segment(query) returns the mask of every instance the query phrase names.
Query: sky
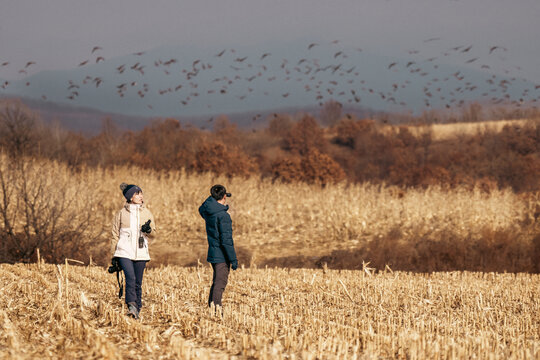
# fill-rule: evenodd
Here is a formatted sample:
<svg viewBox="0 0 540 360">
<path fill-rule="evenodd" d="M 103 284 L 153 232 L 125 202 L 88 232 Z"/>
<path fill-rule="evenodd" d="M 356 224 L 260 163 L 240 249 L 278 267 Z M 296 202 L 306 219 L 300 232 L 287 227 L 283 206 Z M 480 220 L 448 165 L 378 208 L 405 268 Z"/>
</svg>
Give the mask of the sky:
<svg viewBox="0 0 540 360">
<path fill-rule="evenodd" d="M 166 46 L 180 46 L 214 50 L 223 48 L 254 47 L 266 48 L 284 42 L 322 43 L 338 40 L 342 47 L 361 48 L 364 52 L 390 56 L 401 56 L 415 50 L 427 57 L 456 46 L 473 46 L 476 56 L 487 56 L 491 47 L 499 46 L 495 53 L 498 64 L 490 64 L 494 72 L 512 69 L 512 74 L 540 84 L 540 40 L 540 0 L 285 0 L 205 0 L 193 1 L 171 0 L 46 0 L 0 0 L 0 78 L 6 80 L 18 80 L 45 70 L 56 70 L 76 68 L 78 63 L 91 58 L 91 50 L 96 46 L 101 47 L 98 54 L 108 59 Z M 464 60 L 448 58 L 439 60 L 450 63 Z"/>
<path fill-rule="evenodd" d="M 509 50 L 505 55 L 509 62 L 522 68 L 526 76 L 540 81 L 540 40 L 540 1 L 534 0 L 295 0 L 212 0 L 190 1 L 168 0 L 46 0 L 0 0 L 0 62 L 10 61 L 11 65 L 0 70 L 0 78 L 14 78 L 27 61 L 35 61 L 32 71 L 72 67 L 88 57 L 89 52 L 95 45 L 103 48 L 101 53 L 105 58 L 118 56 L 167 45 L 194 45 L 203 47 L 246 46 L 298 39 L 309 41 L 330 41 L 338 39 L 343 43 L 362 47 L 383 54 L 394 55 L 412 48 L 429 47 L 434 45 L 453 46 L 470 43 L 479 46 L 503 46 Z M 441 38 L 431 42 L 423 42 L 432 38 Z"/>
</svg>

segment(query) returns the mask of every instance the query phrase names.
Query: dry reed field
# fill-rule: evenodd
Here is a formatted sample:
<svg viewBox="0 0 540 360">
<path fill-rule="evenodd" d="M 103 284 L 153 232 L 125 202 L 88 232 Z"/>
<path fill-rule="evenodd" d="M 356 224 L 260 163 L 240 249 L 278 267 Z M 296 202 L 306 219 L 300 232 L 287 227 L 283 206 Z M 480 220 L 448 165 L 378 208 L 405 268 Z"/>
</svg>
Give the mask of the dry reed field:
<svg viewBox="0 0 540 360">
<path fill-rule="evenodd" d="M 440 124 L 436 124 L 412 126 L 407 126 L 407 129 L 411 131 L 411 133 L 417 136 L 421 136 L 426 133 L 429 132 L 433 141 L 439 141 L 452 139 L 461 136 L 473 136 L 477 134 L 487 132 L 498 133 L 506 126 L 511 126 L 522 127 L 531 124 L 537 124 L 540 120 L 539 118 L 534 117 L 527 119 L 501 120 L 493 120 L 477 122 L 464 122 Z M 395 128 L 392 126 L 382 126 L 381 131 L 389 133 Z"/>
<path fill-rule="evenodd" d="M 388 358 L 411 359 L 531 359 L 540 357 L 540 275 L 457 272 L 443 272 L 426 275 L 388 271 L 372 273 L 368 267 L 358 271 L 318 269 L 240 268 L 232 273 L 224 298 L 224 312 L 213 313 L 205 306 L 212 272 L 208 265 L 186 268 L 173 266 L 153 268 L 147 271 L 143 285 L 143 308 L 140 321 L 128 318 L 122 301 L 117 298 L 116 279 L 102 267 L 90 266 L 52 265 L 41 262 L 36 264 L 0 265 L 0 358 L 19 359 L 47 358 L 162 359 L 258 358 L 265 359 L 369 359 Z"/>
<path fill-rule="evenodd" d="M 434 124 L 430 126 L 432 130 L 433 140 L 443 140 L 459 136 L 471 136 L 475 134 L 488 131 L 496 133 L 501 131 L 506 126 L 524 126 L 528 124 L 538 123 L 539 119 L 522 119 L 520 120 L 507 120 L 487 121 L 483 121 L 479 123 L 466 123 L 444 124 Z"/>
<path fill-rule="evenodd" d="M 49 161 L 29 160 L 26 165 L 24 182 L 13 173 L 7 161 L 1 161 L 0 165 L 9 196 L 5 198 L 12 206 L 7 209 L 5 216 L 13 222 L 13 232 L 29 230 L 28 211 L 17 200 L 17 190 L 29 189 L 35 212 L 44 216 L 44 224 L 54 217 L 58 236 L 60 229 L 69 235 L 79 230 L 81 241 L 77 248 L 84 251 L 76 255 L 65 254 L 60 258 L 74 256 L 88 264 L 88 253 L 103 266 L 110 260 L 108 241 L 113 214 L 124 204 L 119 186 L 121 182 L 136 183 L 143 189 L 146 200 L 155 216 L 159 237 L 151 246 L 151 254 L 157 263 L 191 265 L 206 259 L 206 241 L 204 223 L 196 210 L 209 194 L 209 188 L 215 183 L 224 183 L 233 194 L 230 200 L 230 212 L 233 219 L 235 244 L 239 251 L 241 264 L 250 265 L 277 264 L 271 259 L 300 256 L 313 262 L 335 251 L 354 251 L 360 248 L 372 251 L 370 257 L 355 259 L 356 269 L 363 259 L 382 269 L 387 264 L 396 269 L 416 269 L 398 266 L 398 259 L 418 259 L 422 244 L 447 249 L 448 256 L 455 256 L 451 252 L 462 247 L 467 253 L 480 250 L 469 246 L 512 246 L 514 258 L 510 267 L 498 268 L 494 264 L 508 253 L 493 254 L 481 264 L 474 259 L 464 259 L 479 266 L 456 263 L 447 269 L 435 263 L 423 270 L 460 270 L 531 271 L 530 251 L 534 251 L 538 224 L 535 217 L 540 201 L 538 194 L 517 195 L 510 190 L 494 190 L 488 193 L 478 189 L 428 187 L 424 189 L 403 189 L 383 185 L 339 183 L 322 188 L 316 185 L 275 183 L 255 178 L 227 178 L 206 174 L 190 174 L 180 171 L 158 172 L 126 167 L 107 170 L 86 168 L 74 173 L 62 164 Z M 383 253 L 396 253 L 394 258 L 374 260 L 375 245 Z M 54 213 L 55 207 L 63 210 Z M 48 250 L 42 249 L 45 258 Z"/>
</svg>

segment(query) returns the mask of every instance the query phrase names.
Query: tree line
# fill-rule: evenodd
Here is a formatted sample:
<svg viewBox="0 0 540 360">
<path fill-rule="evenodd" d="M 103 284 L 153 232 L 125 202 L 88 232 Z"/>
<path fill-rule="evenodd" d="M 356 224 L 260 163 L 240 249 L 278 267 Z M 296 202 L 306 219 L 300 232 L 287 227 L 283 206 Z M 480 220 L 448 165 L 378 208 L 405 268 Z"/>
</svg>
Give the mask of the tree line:
<svg viewBox="0 0 540 360">
<path fill-rule="evenodd" d="M 485 130 L 436 141 L 429 126 L 401 125 L 390 126 L 372 119 L 360 119 L 348 114 L 337 117 L 330 125 L 309 114 L 274 114 L 269 116 L 265 127 L 255 130 L 240 129 L 225 116 L 218 116 L 207 124 L 210 129 L 204 130 L 172 118 L 157 119 L 140 131 L 120 130 L 111 119 L 104 119 L 100 133 L 92 137 L 41 123 L 37 115 L 19 103 L 9 103 L 0 110 L 0 146 L 4 153 L 56 160 L 67 164 L 74 169 L 84 166 L 101 167 L 128 165 L 157 170 L 184 169 L 189 172 L 210 172 L 230 176 L 257 176 L 285 182 L 302 182 L 324 184 L 341 181 L 384 183 L 403 187 L 448 186 L 480 186 L 487 191 L 496 187 L 509 187 L 518 192 L 538 191 L 540 170 L 540 127 L 538 121 L 507 125 L 500 131 Z"/>
</svg>

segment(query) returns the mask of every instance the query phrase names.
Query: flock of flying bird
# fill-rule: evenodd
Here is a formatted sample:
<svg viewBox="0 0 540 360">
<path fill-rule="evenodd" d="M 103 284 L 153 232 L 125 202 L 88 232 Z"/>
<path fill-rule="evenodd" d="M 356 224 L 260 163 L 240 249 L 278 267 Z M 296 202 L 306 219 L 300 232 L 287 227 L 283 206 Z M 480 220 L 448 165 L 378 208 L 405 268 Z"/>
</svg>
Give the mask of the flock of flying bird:
<svg viewBox="0 0 540 360">
<path fill-rule="evenodd" d="M 463 70 L 441 75 L 437 58 L 458 55 L 464 58 L 462 62 L 467 65 L 471 64 L 484 71 L 492 71 L 485 57 L 472 55 L 473 45 L 457 46 L 446 49 L 438 55 L 425 59 L 415 59 L 422 56 L 418 50 L 409 50 L 407 62 L 393 61 L 380 67 L 384 71 L 402 74 L 406 72 L 408 77 L 396 77 L 396 81 L 386 88 L 377 88 L 361 77 L 367 71 L 360 64 L 346 60 L 354 55 L 350 52 L 362 53 L 362 48 L 345 50 L 339 46 L 340 41 L 336 40 L 327 45 L 335 48 L 325 56 L 326 61 L 310 56 L 322 44 L 315 43 L 305 44 L 304 57 L 297 59 L 279 59 L 271 63 L 272 53 L 264 52 L 257 56 L 238 55 L 236 49 L 224 49 L 206 59 L 199 58 L 183 66 L 178 58 L 156 59 L 149 63 L 144 51 L 132 54 L 133 61 L 115 66 L 115 77 L 88 75 L 81 80 L 69 80 L 66 86 L 66 98 L 74 102 L 81 94 L 82 87 L 87 86 L 97 89 L 112 83 L 115 93 L 122 99 L 132 90 L 142 101 L 152 91 L 162 96 L 173 95 L 179 106 L 187 106 L 192 102 L 208 96 L 233 94 L 239 102 L 256 92 L 271 96 L 261 81 L 270 83 L 282 81 L 286 90 L 278 95 L 285 99 L 300 89 L 311 94 L 314 102 L 322 106 L 325 101 L 332 100 L 342 103 L 361 104 L 369 108 L 369 101 L 363 99 L 375 96 L 390 106 L 407 108 L 407 102 L 400 97 L 400 90 L 407 89 L 413 76 L 422 81 L 422 100 L 427 109 L 437 104 L 448 109 L 461 106 L 478 98 L 493 104 L 511 104 L 519 106 L 525 103 L 534 106 L 540 101 L 540 85 L 528 83 L 525 79 L 514 77 L 509 69 L 504 71 L 506 76 L 489 75 L 482 86 L 469 80 Z M 147 77 L 150 67 L 171 78 L 173 85 L 163 88 L 153 88 L 151 78 Z M 106 62 L 105 58 L 99 54 L 103 49 L 98 45 L 91 49 L 89 57 L 78 64 L 79 68 Z M 485 56 L 496 56 L 509 51 L 504 47 L 495 45 L 485 49 Z M 522 86 L 519 97 L 512 96 L 508 88 L 519 81 Z M 36 61 L 29 61 L 18 72 L 26 76 Z M 9 62 L 0 62 L 0 75 L 3 67 L 11 66 Z M 438 42 L 441 38 L 429 38 L 423 43 Z M 0 89 L 7 89 L 11 83 L 5 80 Z M 144 103 L 149 110 L 155 109 L 153 103 Z M 219 61 L 220 72 L 213 70 Z M 42 100 L 48 100 L 47 94 L 41 94 Z M 252 120 L 262 117 L 258 113 Z M 25 86 L 31 86 L 30 81 L 26 81 Z M 482 89 L 482 94 L 474 93 Z M 212 101 L 208 99 L 208 108 Z"/>
</svg>

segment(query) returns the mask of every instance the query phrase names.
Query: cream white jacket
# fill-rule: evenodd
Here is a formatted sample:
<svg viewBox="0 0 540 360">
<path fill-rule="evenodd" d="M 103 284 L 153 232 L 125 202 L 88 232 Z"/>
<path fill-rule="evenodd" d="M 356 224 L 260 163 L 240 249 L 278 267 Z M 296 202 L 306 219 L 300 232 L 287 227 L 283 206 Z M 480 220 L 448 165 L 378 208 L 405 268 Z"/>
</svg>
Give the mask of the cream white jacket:
<svg viewBox="0 0 540 360">
<path fill-rule="evenodd" d="M 149 247 L 149 239 L 154 240 L 156 233 L 156 228 L 153 216 L 149 209 L 143 205 L 138 205 L 126 203 L 122 209 L 116 214 L 113 220 L 111 244 L 112 256 L 117 257 L 128 258 L 132 260 L 150 260 Z M 151 220 L 150 225 L 152 230 L 150 234 L 140 232 L 141 227 L 147 220 Z M 142 235 L 144 239 L 144 246 L 139 249 L 139 238 Z"/>
</svg>

